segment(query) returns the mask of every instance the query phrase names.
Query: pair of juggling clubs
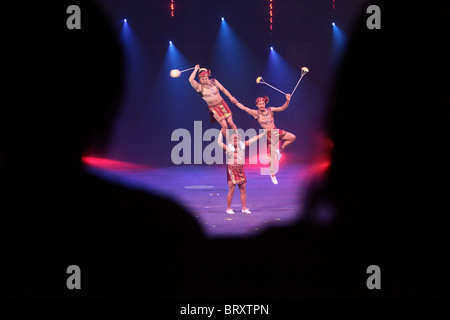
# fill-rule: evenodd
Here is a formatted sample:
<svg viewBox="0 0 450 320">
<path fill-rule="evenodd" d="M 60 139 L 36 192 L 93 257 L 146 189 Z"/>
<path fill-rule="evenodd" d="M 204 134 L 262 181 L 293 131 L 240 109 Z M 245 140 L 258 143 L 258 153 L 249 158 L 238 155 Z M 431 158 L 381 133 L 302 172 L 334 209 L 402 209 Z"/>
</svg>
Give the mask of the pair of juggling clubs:
<svg viewBox="0 0 450 320">
<path fill-rule="evenodd" d="M 259 84 L 265 84 L 270 87 L 286 95 L 286 93 L 280 90 L 264 81 L 265 80 L 261 77 L 257 77 L 256 82 Z M 306 67 L 302 67 L 301 70 L 301 76 L 296 85 L 294 89 L 291 94 L 291 97 L 305 74 L 309 72 L 309 69 Z"/>
<path fill-rule="evenodd" d="M 172 78 L 176 78 L 180 77 L 181 73 L 194 69 L 196 67 L 191 67 L 193 68 L 184 69 L 186 70 L 173 69 L 170 71 L 170 75 Z M 291 97 L 305 74 L 309 72 L 309 69 L 306 67 L 302 67 L 301 70 L 301 76 L 291 94 Z M 280 90 L 264 81 L 265 80 L 261 77 L 257 77 L 256 82 L 259 84 L 265 84 L 270 87 L 286 95 L 286 93 Z"/>
</svg>

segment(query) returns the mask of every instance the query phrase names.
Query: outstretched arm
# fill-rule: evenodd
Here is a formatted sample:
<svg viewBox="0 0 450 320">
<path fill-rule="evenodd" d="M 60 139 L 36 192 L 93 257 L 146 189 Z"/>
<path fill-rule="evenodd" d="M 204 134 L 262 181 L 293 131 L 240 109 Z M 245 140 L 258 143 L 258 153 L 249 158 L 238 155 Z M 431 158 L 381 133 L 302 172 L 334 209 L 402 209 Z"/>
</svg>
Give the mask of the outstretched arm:
<svg viewBox="0 0 450 320">
<path fill-rule="evenodd" d="M 218 134 L 217 142 L 222 149 L 226 150 L 226 145 L 222 142 L 223 140 L 223 136 L 221 131 L 219 131 L 219 136 Z"/>
<path fill-rule="evenodd" d="M 245 142 L 245 146 L 248 146 L 254 142 L 258 140 L 262 137 L 267 134 L 267 130 L 265 129 L 264 128 L 264 132 L 246 141 Z"/>
<path fill-rule="evenodd" d="M 235 104 L 237 101 L 229 92 L 216 78 L 215 80 L 215 85 L 228 97 L 233 104 Z"/>
<path fill-rule="evenodd" d="M 195 77 L 200 67 L 198 64 L 197 64 L 194 69 L 189 78 L 189 81 L 192 87 L 198 92 L 199 84 L 195 79 Z"/>
<path fill-rule="evenodd" d="M 278 112 L 283 111 L 287 108 L 289 104 L 291 99 L 291 95 L 290 94 L 286 94 L 286 102 L 280 107 L 271 107 L 271 110 L 274 112 Z"/>
<path fill-rule="evenodd" d="M 239 102 L 236 102 L 235 105 L 242 110 L 246 112 L 250 115 L 256 118 L 257 114 L 257 111 L 255 110 L 253 110 L 245 106 Z"/>
</svg>

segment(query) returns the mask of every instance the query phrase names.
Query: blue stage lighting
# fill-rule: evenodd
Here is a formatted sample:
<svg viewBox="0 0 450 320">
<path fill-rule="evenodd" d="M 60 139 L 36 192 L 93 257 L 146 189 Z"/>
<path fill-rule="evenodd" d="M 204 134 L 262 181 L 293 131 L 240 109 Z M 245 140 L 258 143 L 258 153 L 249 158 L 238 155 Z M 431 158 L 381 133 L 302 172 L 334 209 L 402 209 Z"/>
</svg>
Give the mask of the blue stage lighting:
<svg viewBox="0 0 450 320">
<path fill-rule="evenodd" d="M 172 41 L 169 41 L 169 44 L 172 45 Z"/>
<path fill-rule="evenodd" d="M 222 17 L 221 20 L 224 21 L 224 17 Z"/>
<path fill-rule="evenodd" d="M 127 19 L 122 20 L 126 23 L 127 21 Z"/>
<path fill-rule="evenodd" d="M 270 50 L 274 50 L 273 45 L 272 47 L 271 45 Z"/>
<path fill-rule="evenodd" d="M 331 46 L 332 51 L 333 61 L 333 65 L 338 65 L 340 62 L 341 58 L 345 51 L 346 50 L 347 42 L 346 34 L 340 29 L 338 25 L 333 22 L 332 33 L 332 48 Z"/>
</svg>

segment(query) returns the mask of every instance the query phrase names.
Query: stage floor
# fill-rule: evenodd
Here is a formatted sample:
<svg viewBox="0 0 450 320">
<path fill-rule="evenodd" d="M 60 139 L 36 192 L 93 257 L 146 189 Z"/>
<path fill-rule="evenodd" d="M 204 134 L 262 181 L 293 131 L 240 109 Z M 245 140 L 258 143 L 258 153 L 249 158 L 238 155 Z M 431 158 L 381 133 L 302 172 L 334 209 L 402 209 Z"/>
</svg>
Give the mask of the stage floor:
<svg viewBox="0 0 450 320">
<path fill-rule="evenodd" d="M 226 170 L 224 165 L 185 165 L 157 168 L 124 169 L 120 166 L 105 168 L 94 166 L 87 166 L 89 172 L 104 179 L 124 185 L 128 187 L 146 191 L 173 200 L 193 214 L 207 237 L 245 237 L 255 235 L 268 227 L 281 226 L 292 223 L 301 219 L 303 199 L 308 180 L 307 176 L 308 166 L 299 164 L 281 164 L 277 176 L 278 184 L 274 185 L 268 175 L 261 175 L 259 166 L 254 165 L 246 167 L 247 183 L 247 207 L 251 210 L 252 214 L 245 214 L 241 213 L 240 190 L 236 187 L 233 198 L 232 205 L 235 215 L 226 214 L 226 198 L 228 191 L 226 176 Z M 154 209 L 160 212 L 163 208 Z"/>
</svg>

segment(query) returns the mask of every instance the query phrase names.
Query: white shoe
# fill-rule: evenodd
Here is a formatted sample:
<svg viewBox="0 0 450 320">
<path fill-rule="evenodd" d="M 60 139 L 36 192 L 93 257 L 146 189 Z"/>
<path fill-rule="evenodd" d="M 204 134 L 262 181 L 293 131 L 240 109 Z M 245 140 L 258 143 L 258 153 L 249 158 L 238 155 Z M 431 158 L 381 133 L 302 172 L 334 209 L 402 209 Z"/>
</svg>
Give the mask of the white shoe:
<svg viewBox="0 0 450 320">
<path fill-rule="evenodd" d="M 276 153 L 278 158 L 278 161 L 280 161 L 282 157 L 282 155 L 279 149 L 276 149 Z"/>
<path fill-rule="evenodd" d="M 229 142 L 228 146 L 231 152 L 234 152 L 235 151 L 235 147 L 230 143 Z"/>
<path fill-rule="evenodd" d="M 245 149 L 245 145 L 243 141 L 241 141 L 243 140 L 239 141 L 239 145 L 241 150 L 244 150 Z"/>
<path fill-rule="evenodd" d="M 231 209 L 227 209 L 226 212 L 228 214 L 234 214 L 234 211 Z"/>
<path fill-rule="evenodd" d="M 247 209 L 244 210 L 243 208 L 242 213 L 249 214 L 253 213 L 247 208 Z"/>
<path fill-rule="evenodd" d="M 271 179 L 274 184 L 278 184 L 278 182 L 275 175 L 270 175 Z"/>
</svg>

